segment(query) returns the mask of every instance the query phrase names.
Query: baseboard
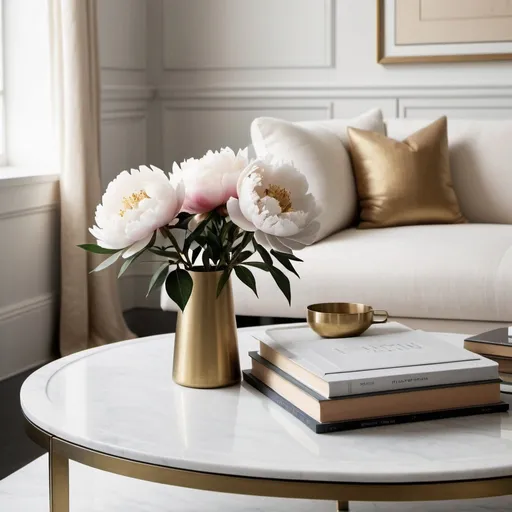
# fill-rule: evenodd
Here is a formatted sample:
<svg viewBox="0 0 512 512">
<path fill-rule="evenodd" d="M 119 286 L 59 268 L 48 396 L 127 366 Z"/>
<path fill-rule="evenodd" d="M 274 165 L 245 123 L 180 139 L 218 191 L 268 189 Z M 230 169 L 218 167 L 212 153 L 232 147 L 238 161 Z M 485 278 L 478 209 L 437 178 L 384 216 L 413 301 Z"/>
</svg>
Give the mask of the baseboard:
<svg viewBox="0 0 512 512">
<path fill-rule="evenodd" d="M 24 367 L 16 370 L 9 374 L 3 375 L 0 378 L 0 383 L 1 383 L 9 379 L 18 377 L 21 374 L 26 373 L 24 372 L 30 373 L 43 366 L 53 361 L 56 358 L 52 356 L 53 357 L 46 358 L 35 363 L 31 363 Z"/>
</svg>

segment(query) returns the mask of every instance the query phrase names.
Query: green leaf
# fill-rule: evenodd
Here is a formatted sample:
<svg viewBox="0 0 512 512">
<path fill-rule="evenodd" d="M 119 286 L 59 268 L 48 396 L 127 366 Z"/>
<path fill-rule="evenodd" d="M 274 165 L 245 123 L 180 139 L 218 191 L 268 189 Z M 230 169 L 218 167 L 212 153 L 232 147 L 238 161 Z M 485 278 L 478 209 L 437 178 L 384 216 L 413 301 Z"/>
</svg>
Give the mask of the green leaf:
<svg viewBox="0 0 512 512">
<path fill-rule="evenodd" d="M 94 269 L 90 272 L 98 272 L 110 266 L 116 262 L 122 254 L 123 253 L 125 249 L 123 249 L 113 254 Z"/>
<path fill-rule="evenodd" d="M 178 268 L 169 273 L 165 281 L 165 286 L 168 296 L 176 303 L 179 308 L 183 311 L 191 295 L 193 286 L 193 280 L 187 271 Z"/>
<path fill-rule="evenodd" d="M 192 252 L 191 261 L 193 265 L 199 255 L 202 249 L 202 247 L 198 246 Z"/>
<path fill-rule="evenodd" d="M 208 244 L 212 252 L 212 260 L 216 263 L 219 261 L 222 250 L 222 248 L 219 242 L 217 237 L 213 232 L 209 231 L 207 231 L 207 238 Z"/>
<path fill-rule="evenodd" d="M 213 216 L 213 212 L 211 212 L 204 220 L 199 223 L 195 230 L 190 233 L 185 239 L 184 246 L 183 250 L 187 252 L 191 245 L 203 232 Z"/>
<path fill-rule="evenodd" d="M 258 262 L 244 262 L 243 265 L 248 266 L 254 267 L 265 271 L 268 272 L 270 272 L 270 267 L 264 263 Z"/>
<path fill-rule="evenodd" d="M 178 220 L 179 221 L 175 224 L 171 226 L 171 229 L 188 229 L 188 225 L 191 219 L 192 219 L 194 215 L 189 213 L 183 212 L 182 212 L 177 216 Z"/>
<path fill-rule="evenodd" d="M 178 261 L 179 257 L 178 252 L 172 251 L 163 250 L 159 248 L 152 247 L 148 249 L 151 253 L 170 259 L 174 259 Z"/>
<path fill-rule="evenodd" d="M 141 253 L 142 252 L 140 252 L 126 259 L 125 260 L 122 265 L 120 269 L 117 278 L 121 277 Z"/>
<path fill-rule="evenodd" d="M 117 253 L 120 249 L 108 249 L 100 246 L 96 244 L 82 244 L 77 246 L 89 252 L 95 253 L 98 254 L 113 254 Z"/>
<path fill-rule="evenodd" d="M 251 251 L 242 251 L 244 252 L 240 253 L 236 260 L 236 264 L 239 264 L 243 262 L 251 256 L 252 256 L 253 252 Z"/>
<path fill-rule="evenodd" d="M 270 267 L 270 272 L 276 283 L 282 292 L 285 296 L 290 306 L 291 304 L 291 291 L 290 284 L 289 280 L 284 273 L 275 267 Z"/>
<path fill-rule="evenodd" d="M 202 258 L 203 266 L 207 269 L 211 268 L 210 267 L 211 250 L 210 247 L 206 247 L 202 255 Z"/>
<path fill-rule="evenodd" d="M 147 298 L 153 290 L 161 287 L 164 283 L 166 279 L 169 266 L 168 263 L 163 263 L 155 272 L 150 280 L 149 287 L 146 296 Z"/>
<path fill-rule="evenodd" d="M 195 240 L 195 243 L 203 247 L 204 247 L 208 244 L 208 240 L 206 236 L 200 235 L 202 236 L 198 236 Z"/>
<path fill-rule="evenodd" d="M 271 250 L 271 253 L 274 255 L 278 254 L 283 257 L 288 259 L 291 260 L 299 262 L 303 262 L 304 261 L 291 253 L 287 253 L 281 252 L 275 250 Z"/>
<path fill-rule="evenodd" d="M 294 268 L 290 260 L 283 256 L 283 253 L 282 253 L 275 251 L 271 251 L 272 255 L 288 270 L 293 273 L 298 277 L 300 278 L 299 274 L 297 272 Z"/>
<path fill-rule="evenodd" d="M 256 281 L 254 276 L 250 270 L 244 267 L 240 266 L 236 266 L 234 269 L 235 273 L 240 280 L 254 292 L 258 298 L 258 295 L 256 285 Z"/>
<path fill-rule="evenodd" d="M 273 265 L 273 262 L 271 257 L 267 250 L 261 245 L 254 240 L 253 243 L 257 251 L 261 257 L 264 263 L 268 265 Z"/>
<path fill-rule="evenodd" d="M 232 227 L 231 223 L 227 222 L 223 225 L 223 226 L 221 230 L 220 237 L 221 241 L 224 241 L 228 235 L 228 234 Z"/>
<path fill-rule="evenodd" d="M 231 269 L 227 268 L 220 277 L 217 288 L 217 297 L 219 297 L 224 287 L 228 281 L 231 273 Z"/>
</svg>

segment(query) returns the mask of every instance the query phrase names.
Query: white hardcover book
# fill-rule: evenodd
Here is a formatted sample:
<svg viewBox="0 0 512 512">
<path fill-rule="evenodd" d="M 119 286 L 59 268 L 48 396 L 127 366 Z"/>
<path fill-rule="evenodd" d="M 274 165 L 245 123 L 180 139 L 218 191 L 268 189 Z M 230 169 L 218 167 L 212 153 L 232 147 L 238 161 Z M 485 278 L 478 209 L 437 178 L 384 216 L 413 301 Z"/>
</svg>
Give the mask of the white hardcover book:
<svg viewBox="0 0 512 512">
<path fill-rule="evenodd" d="M 371 329 L 361 336 L 352 338 L 322 339 L 306 325 L 302 326 L 267 329 L 265 335 L 258 337 L 259 341 L 293 364 L 287 370 L 295 365 L 315 377 L 305 383 L 326 398 L 420 387 L 443 385 L 499 379 L 497 363 L 441 339 L 433 334 L 422 331 L 395 329 Z M 278 366 L 276 357 L 272 362 Z"/>
</svg>

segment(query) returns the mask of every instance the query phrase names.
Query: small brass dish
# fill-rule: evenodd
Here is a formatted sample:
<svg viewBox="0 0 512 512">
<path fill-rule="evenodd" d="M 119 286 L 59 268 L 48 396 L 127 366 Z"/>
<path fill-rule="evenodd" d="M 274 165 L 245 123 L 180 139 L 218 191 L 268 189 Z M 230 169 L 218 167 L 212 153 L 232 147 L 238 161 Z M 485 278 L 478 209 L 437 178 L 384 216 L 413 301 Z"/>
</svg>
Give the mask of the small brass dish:
<svg viewBox="0 0 512 512">
<path fill-rule="evenodd" d="M 364 304 L 354 303 L 333 303 L 320 303 L 311 305 L 307 307 L 307 321 L 312 330 L 324 338 L 335 338 L 359 336 L 373 324 L 384 323 L 388 320 L 388 313 L 383 310 L 375 310 L 370 306 Z M 377 319 L 376 316 L 383 317 L 382 319 Z"/>
</svg>

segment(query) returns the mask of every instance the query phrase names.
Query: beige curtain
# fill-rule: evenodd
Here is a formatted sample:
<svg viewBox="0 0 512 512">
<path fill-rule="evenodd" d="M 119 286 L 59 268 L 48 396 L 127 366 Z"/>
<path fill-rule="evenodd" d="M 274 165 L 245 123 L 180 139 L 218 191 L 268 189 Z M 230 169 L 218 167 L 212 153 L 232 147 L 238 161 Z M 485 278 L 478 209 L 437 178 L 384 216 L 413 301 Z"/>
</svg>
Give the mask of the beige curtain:
<svg viewBox="0 0 512 512">
<path fill-rule="evenodd" d="M 134 337 L 125 325 L 119 300 L 114 270 L 110 269 L 94 274 L 88 273 L 104 258 L 84 252 L 76 245 L 92 241 L 87 228 L 93 224 L 95 206 L 100 200 L 100 148 L 99 141 L 100 119 L 100 99 L 96 0 L 48 0 L 50 8 L 52 73 L 57 140 L 61 178 L 61 299 L 60 322 L 60 352 L 64 355 L 111 342 Z"/>
</svg>

